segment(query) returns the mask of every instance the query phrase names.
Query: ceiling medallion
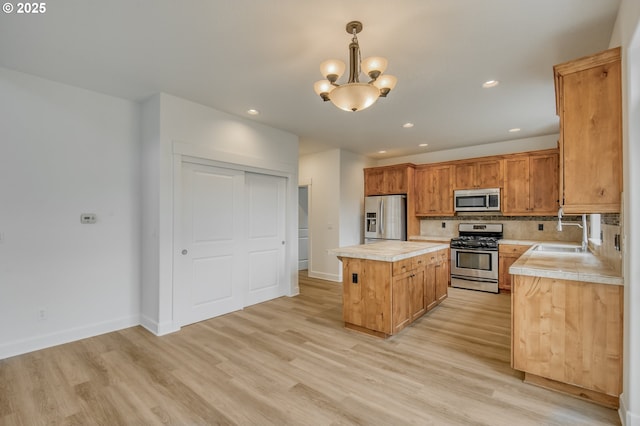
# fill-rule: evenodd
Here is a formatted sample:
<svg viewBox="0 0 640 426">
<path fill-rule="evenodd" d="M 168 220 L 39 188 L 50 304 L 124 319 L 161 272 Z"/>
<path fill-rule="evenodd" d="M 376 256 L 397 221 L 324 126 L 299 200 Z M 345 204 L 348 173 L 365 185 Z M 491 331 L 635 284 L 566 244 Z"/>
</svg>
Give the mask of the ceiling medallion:
<svg viewBox="0 0 640 426">
<path fill-rule="evenodd" d="M 351 21 L 346 26 L 346 32 L 352 35 L 352 40 L 349 46 L 349 79 L 347 83 L 341 84 L 335 83 L 344 72 L 346 67 L 345 62 L 335 59 L 327 60 L 321 63 L 320 70 L 325 79 L 314 83 L 314 91 L 325 101 L 330 101 L 339 108 L 346 111 L 359 111 L 367 108 L 376 102 L 379 97 L 385 97 L 396 86 L 397 80 L 395 76 L 383 74 L 387 66 L 388 60 L 382 57 L 369 57 L 362 60 L 357 35 L 363 28 L 362 23 L 358 21 Z M 372 80 L 366 83 L 360 83 L 359 76 L 362 71 Z"/>
</svg>

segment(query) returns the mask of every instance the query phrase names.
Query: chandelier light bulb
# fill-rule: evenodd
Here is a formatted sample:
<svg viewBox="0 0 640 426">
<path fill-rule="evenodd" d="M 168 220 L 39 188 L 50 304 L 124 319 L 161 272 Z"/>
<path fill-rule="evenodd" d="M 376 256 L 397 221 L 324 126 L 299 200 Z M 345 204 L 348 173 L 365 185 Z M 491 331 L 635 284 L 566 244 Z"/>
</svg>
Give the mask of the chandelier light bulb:
<svg viewBox="0 0 640 426">
<path fill-rule="evenodd" d="M 386 70 L 388 63 L 387 59 L 380 57 L 369 57 L 362 60 L 361 64 L 361 68 L 364 73 L 368 75 L 371 79 L 375 80 Z"/>
<path fill-rule="evenodd" d="M 320 69 L 321 75 L 332 83 L 334 83 L 338 79 L 344 74 L 346 68 L 346 64 L 342 61 L 335 59 L 330 59 L 325 61 L 320 64 Z"/>
<path fill-rule="evenodd" d="M 397 83 L 397 79 L 395 76 L 387 74 L 383 74 L 375 81 L 373 83 L 380 91 L 380 97 L 386 97 L 389 92 L 394 89 Z"/>
<path fill-rule="evenodd" d="M 334 90 L 336 86 L 332 85 L 330 81 L 326 80 L 318 80 L 314 85 L 314 90 L 317 95 L 321 96 L 324 101 L 329 101 L 329 93 Z"/>
</svg>

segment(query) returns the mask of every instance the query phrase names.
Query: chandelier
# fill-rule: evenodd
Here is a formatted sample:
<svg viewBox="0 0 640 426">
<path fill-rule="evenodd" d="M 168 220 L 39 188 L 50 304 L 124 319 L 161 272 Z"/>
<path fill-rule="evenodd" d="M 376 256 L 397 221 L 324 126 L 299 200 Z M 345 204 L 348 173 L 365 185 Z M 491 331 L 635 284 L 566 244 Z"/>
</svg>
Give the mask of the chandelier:
<svg viewBox="0 0 640 426">
<path fill-rule="evenodd" d="M 341 84 L 335 83 L 345 71 L 346 66 L 344 62 L 336 59 L 326 60 L 320 64 L 320 70 L 325 79 L 318 81 L 314 84 L 314 91 L 325 101 L 330 101 L 337 107 L 346 111 L 359 111 L 367 108 L 376 102 L 379 97 L 385 97 L 396 86 L 397 80 L 395 76 L 383 74 L 387 66 L 388 61 L 382 57 L 369 57 L 362 60 L 357 35 L 364 28 L 360 21 L 351 21 L 346 26 L 347 33 L 352 34 L 352 40 L 349 46 L 349 78 L 347 83 Z M 366 83 L 360 83 L 359 76 L 362 71 L 372 80 Z"/>
</svg>

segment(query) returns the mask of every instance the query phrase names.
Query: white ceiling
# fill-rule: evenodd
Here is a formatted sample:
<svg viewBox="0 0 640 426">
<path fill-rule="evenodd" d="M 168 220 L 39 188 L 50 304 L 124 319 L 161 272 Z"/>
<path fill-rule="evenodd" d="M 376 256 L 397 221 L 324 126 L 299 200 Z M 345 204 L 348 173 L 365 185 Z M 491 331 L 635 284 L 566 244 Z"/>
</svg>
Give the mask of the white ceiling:
<svg viewBox="0 0 640 426">
<path fill-rule="evenodd" d="M 555 133 L 559 128 L 555 110 L 552 65 L 608 48 L 620 0 L 227 0 L 57 0 L 48 2 L 45 15 L 0 14 L 0 66 L 139 102 L 156 92 L 165 92 L 247 118 L 246 109 L 257 108 L 261 114 L 250 119 L 299 135 L 301 155 L 337 146 L 378 159 Z M 388 73 L 396 75 L 399 81 L 395 90 L 368 109 L 354 113 L 342 111 L 316 96 L 311 85 L 320 78 L 319 62 L 333 57 L 347 61 L 349 37 L 344 28 L 349 20 L 362 20 L 365 29 L 358 35 L 363 56 L 386 56 L 389 61 Z M 499 79 L 500 85 L 493 89 L 481 89 L 481 84 L 488 79 Z M 523 130 L 515 135 L 507 131 L 515 126 Z M 416 123 L 412 129 L 403 129 L 404 122 Z M 418 148 L 419 143 L 429 143 L 428 148 Z"/>
</svg>

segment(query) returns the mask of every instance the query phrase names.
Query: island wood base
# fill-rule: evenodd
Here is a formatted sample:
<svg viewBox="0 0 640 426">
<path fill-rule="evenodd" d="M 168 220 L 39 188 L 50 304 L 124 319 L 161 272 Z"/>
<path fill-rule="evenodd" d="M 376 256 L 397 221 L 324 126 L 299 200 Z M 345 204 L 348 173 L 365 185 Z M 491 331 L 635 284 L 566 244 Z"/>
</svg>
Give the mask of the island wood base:
<svg viewBox="0 0 640 426">
<path fill-rule="evenodd" d="M 614 396 L 561 382 L 549 379 L 529 373 L 525 373 L 524 382 L 548 389 L 564 393 L 610 408 L 619 409 L 619 398 Z"/>
<path fill-rule="evenodd" d="M 343 263 L 343 318 L 345 327 L 379 337 L 384 338 L 394 335 L 446 299 L 449 279 L 449 249 L 445 248 L 395 261 L 384 261 L 340 256 Z"/>
<path fill-rule="evenodd" d="M 381 338 L 385 338 L 390 337 L 390 335 L 383 332 L 378 331 L 374 330 L 364 327 L 356 325 L 351 323 L 345 322 L 344 324 L 345 328 L 353 330 L 370 335 Z"/>
</svg>

